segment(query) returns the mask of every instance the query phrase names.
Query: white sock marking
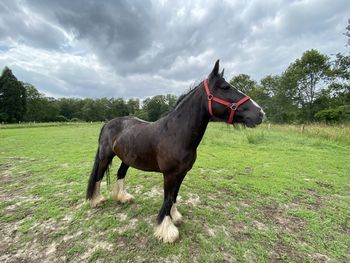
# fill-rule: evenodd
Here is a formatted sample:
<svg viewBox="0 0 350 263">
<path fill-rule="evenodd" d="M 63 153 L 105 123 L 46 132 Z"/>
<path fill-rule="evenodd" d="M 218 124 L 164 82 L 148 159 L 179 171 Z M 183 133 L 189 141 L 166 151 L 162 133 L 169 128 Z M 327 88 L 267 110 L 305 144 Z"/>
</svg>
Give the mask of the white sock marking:
<svg viewBox="0 0 350 263">
<path fill-rule="evenodd" d="M 101 181 L 97 181 L 95 186 L 94 193 L 90 201 L 90 206 L 92 207 L 96 207 L 98 206 L 105 201 L 105 199 L 100 193 L 100 187 Z"/>
<path fill-rule="evenodd" d="M 170 212 L 172 220 L 174 224 L 178 224 L 181 223 L 182 219 L 182 215 L 181 214 L 177 209 L 176 204 L 173 204 L 171 208 L 171 211 Z"/>
<path fill-rule="evenodd" d="M 156 228 L 154 235 L 156 237 L 160 240 L 163 240 L 164 243 L 172 243 L 176 241 L 179 237 L 179 232 L 177 228 L 173 223 L 170 217 L 171 216 L 165 216 L 161 224 L 159 224 Z"/>
<path fill-rule="evenodd" d="M 128 193 L 127 192 L 124 185 L 124 179 L 118 179 L 112 190 L 112 198 L 119 201 L 123 203 L 128 202 L 132 202 L 134 198 L 133 196 Z"/>
</svg>

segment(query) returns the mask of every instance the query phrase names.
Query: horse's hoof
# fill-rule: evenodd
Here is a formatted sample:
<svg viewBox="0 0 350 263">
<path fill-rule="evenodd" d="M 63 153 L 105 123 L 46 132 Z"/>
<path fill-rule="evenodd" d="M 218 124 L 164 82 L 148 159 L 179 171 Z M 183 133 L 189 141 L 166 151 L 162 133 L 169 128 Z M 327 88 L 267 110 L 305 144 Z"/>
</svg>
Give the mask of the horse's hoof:
<svg viewBox="0 0 350 263">
<path fill-rule="evenodd" d="M 134 198 L 131 194 L 125 193 L 119 197 L 119 201 L 122 203 L 132 203 L 134 202 Z"/>
<path fill-rule="evenodd" d="M 125 192 L 118 193 L 112 192 L 112 199 L 118 201 L 122 203 L 133 203 L 134 201 L 134 197 L 132 195 Z"/>
<path fill-rule="evenodd" d="M 163 219 L 162 223 L 157 226 L 155 230 L 154 236 L 165 243 L 174 243 L 179 237 L 179 232 L 177 228 L 172 221 L 170 217 L 171 216 L 167 216 Z"/>
<path fill-rule="evenodd" d="M 97 197 L 90 200 L 90 206 L 93 208 L 99 207 L 99 206 L 103 205 L 103 203 L 107 200 L 101 195 Z"/>
</svg>

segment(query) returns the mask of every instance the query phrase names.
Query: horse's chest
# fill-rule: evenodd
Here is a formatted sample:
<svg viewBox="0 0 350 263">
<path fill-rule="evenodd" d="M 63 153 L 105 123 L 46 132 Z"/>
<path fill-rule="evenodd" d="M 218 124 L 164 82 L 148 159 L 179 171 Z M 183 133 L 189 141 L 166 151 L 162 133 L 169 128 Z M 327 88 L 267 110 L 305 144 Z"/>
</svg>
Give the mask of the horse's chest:
<svg viewBox="0 0 350 263">
<path fill-rule="evenodd" d="M 196 159 L 196 151 L 188 151 L 181 149 L 176 149 L 176 147 L 172 148 L 165 148 L 161 149 L 158 153 L 158 164 L 162 172 L 171 173 L 185 173 L 191 169 Z"/>
</svg>

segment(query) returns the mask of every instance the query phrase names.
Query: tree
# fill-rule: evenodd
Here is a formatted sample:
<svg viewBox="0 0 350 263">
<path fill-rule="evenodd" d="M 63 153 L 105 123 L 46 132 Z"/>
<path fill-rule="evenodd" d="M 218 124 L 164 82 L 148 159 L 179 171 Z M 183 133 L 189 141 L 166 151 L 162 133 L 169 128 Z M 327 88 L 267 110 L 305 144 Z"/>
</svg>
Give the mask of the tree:
<svg viewBox="0 0 350 263">
<path fill-rule="evenodd" d="M 61 115 L 68 119 L 69 120 L 73 118 L 80 118 L 81 116 L 81 109 L 83 106 L 81 99 L 71 98 L 62 98 L 57 100 L 57 103 L 59 107 L 59 115 Z"/>
<path fill-rule="evenodd" d="M 268 120 L 279 123 L 289 123 L 295 121 L 297 116 L 297 111 L 298 109 L 295 104 L 293 88 L 289 87 L 289 83 L 285 83 L 285 81 L 279 76 L 274 76 L 268 75 L 261 80 L 259 85 L 264 92 L 265 98 L 261 105 L 266 113 Z"/>
<path fill-rule="evenodd" d="M 14 122 L 23 121 L 26 110 L 26 91 L 21 82 L 17 80 L 17 79 L 13 74 L 11 70 L 7 67 L 5 67 L 0 78 L 0 121 L 9 122 Z"/>
<path fill-rule="evenodd" d="M 166 103 L 169 107 L 168 108 L 170 109 L 174 107 L 177 101 L 177 97 L 176 95 L 168 94 L 166 96 Z"/>
<path fill-rule="evenodd" d="M 140 109 L 140 103 L 139 99 L 129 99 L 127 102 L 127 104 L 128 110 L 131 115 L 135 115 Z"/>
<path fill-rule="evenodd" d="M 251 79 L 249 75 L 245 74 L 239 74 L 231 79 L 229 83 L 235 88 L 248 95 L 253 91 L 257 84 L 254 80 Z"/>
<path fill-rule="evenodd" d="M 346 28 L 346 32 L 343 34 L 346 35 L 348 37 L 347 44 L 349 47 L 350 45 L 350 19 L 348 19 L 348 24 Z"/>
<path fill-rule="evenodd" d="M 337 100 L 337 106 L 348 104 L 346 105 L 350 105 L 350 55 L 346 55 L 339 53 L 335 56 L 337 57 L 332 62 L 332 68 L 330 72 L 331 83 L 328 88 L 333 98 Z"/>
<path fill-rule="evenodd" d="M 28 83 L 24 83 L 22 84 L 26 90 L 26 111 L 24 120 L 27 121 L 44 121 L 44 117 L 46 112 L 46 107 L 45 98 L 43 94 L 40 94 L 38 90 L 32 85 Z"/>
<path fill-rule="evenodd" d="M 111 114 L 109 119 L 116 117 L 127 116 L 129 115 L 129 109 L 128 104 L 121 98 L 117 98 L 119 99 L 115 99 L 111 100 Z"/>
<path fill-rule="evenodd" d="M 173 102 L 171 98 L 169 96 L 168 100 L 167 97 L 163 95 L 158 95 L 151 98 L 147 98 L 143 103 L 144 104 L 143 109 L 143 110 L 147 112 L 147 120 L 151 121 L 155 121 L 161 117 L 164 113 L 170 110 L 170 105 L 168 104 Z"/>
<path fill-rule="evenodd" d="M 288 87 L 291 94 L 297 102 L 301 114 L 300 118 L 307 121 L 312 121 L 314 113 L 314 102 L 320 90 L 326 87 L 326 82 L 330 67 L 329 58 L 316 50 L 312 49 L 303 53 L 302 57 L 291 64 L 282 76 L 282 82 Z"/>
<path fill-rule="evenodd" d="M 99 121 L 104 120 L 104 117 L 102 112 L 100 111 L 102 110 L 100 106 L 99 108 L 95 100 L 91 99 L 84 99 L 83 102 L 84 102 L 84 106 L 83 106 L 81 111 L 82 113 L 83 119 L 87 121 Z"/>
</svg>

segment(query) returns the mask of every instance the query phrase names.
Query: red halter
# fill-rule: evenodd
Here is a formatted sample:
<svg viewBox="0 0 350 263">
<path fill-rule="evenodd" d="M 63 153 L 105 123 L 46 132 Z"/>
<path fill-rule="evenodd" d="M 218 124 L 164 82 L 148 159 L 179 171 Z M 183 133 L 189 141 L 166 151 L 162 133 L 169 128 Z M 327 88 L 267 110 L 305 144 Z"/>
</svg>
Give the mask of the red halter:
<svg viewBox="0 0 350 263">
<path fill-rule="evenodd" d="M 235 113 L 235 112 L 239 106 L 251 98 L 248 96 L 246 96 L 241 99 L 237 102 L 229 102 L 213 96 L 210 92 L 207 82 L 207 80 L 204 80 L 204 87 L 207 95 L 208 101 L 208 109 L 211 116 L 214 116 L 212 109 L 212 101 L 213 101 L 226 106 L 231 109 L 231 110 L 228 121 L 226 121 L 230 124 L 233 124 L 233 120 Z"/>
</svg>

